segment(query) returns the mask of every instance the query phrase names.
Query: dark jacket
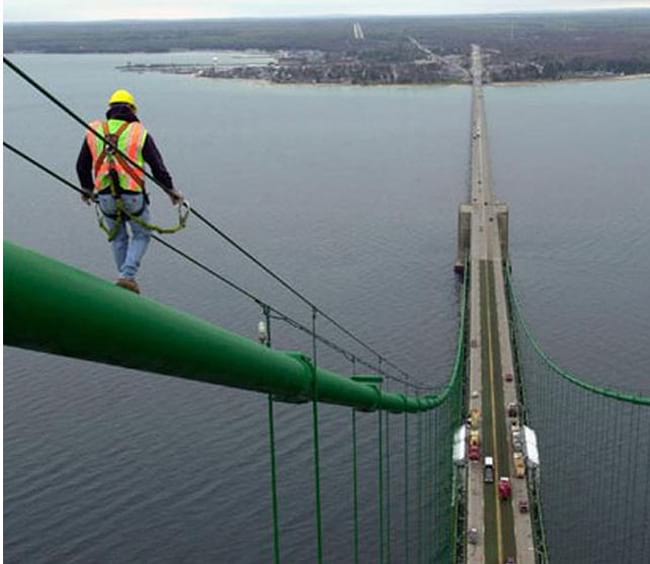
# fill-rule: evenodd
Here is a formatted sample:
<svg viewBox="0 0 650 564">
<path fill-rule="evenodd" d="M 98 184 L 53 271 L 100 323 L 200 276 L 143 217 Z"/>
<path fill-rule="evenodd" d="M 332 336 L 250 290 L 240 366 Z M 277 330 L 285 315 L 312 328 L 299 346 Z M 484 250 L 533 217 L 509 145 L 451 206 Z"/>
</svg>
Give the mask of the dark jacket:
<svg viewBox="0 0 650 564">
<path fill-rule="evenodd" d="M 162 184 L 166 191 L 170 192 L 174 191 L 172 179 L 166 168 L 152 136 L 148 132 L 143 148 L 143 157 L 145 162 L 149 165 L 153 177 Z M 82 188 L 88 192 L 92 192 L 94 188 L 92 173 L 93 164 L 92 155 L 86 139 L 84 139 L 77 161 L 76 166 L 77 174 Z M 114 119 L 129 122 L 139 121 L 128 105 L 123 104 L 119 104 L 109 108 L 106 114 L 106 119 Z"/>
</svg>

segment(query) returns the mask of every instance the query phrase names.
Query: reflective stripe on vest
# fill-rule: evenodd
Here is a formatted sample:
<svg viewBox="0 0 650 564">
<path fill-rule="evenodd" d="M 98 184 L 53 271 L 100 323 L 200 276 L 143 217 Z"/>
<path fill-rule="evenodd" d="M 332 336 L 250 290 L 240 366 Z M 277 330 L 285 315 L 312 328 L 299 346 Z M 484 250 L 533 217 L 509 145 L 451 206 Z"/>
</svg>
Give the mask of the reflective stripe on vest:
<svg viewBox="0 0 650 564">
<path fill-rule="evenodd" d="M 95 191 L 98 192 L 111 187 L 111 170 L 115 171 L 119 180 L 120 189 L 140 193 L 144 188 L 144 172 L 132 164 L 118 152 L 111 151 L 110 145 L 107 147 L 103 140 L 89 131 L 86 136 L 87 143 L 92 154 Z M 105 122 L 97 120 L 91 123 L 90 127 L 104 137 L 119 135 L 116 145 L 119 151 L 141 167 L 144 167 L 144 159 L 142 153 L 147 134 L 146 129 L 138 122 L 128 122 L 112 119 Z"/>
</svg>

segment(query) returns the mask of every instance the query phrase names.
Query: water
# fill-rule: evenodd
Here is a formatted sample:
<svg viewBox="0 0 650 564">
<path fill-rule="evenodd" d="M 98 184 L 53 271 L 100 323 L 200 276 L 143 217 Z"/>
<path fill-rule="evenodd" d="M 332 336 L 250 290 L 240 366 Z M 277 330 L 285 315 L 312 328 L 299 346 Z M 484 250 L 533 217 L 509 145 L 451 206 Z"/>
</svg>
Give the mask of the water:
<svg viewBox="0 0 650 564">
<path fill-rule="evenodd" d="M 649 80 L 634 80 L 621 82 L 573 83 L 521 88 L 499 88 L 489 92 L 487 111 L 492 143 L 493 169 L 498 195 L 510 204 L 512 258 L 515 278 L 524 298 L 526 314 L 544 349 L 563 366 L 593 383 L 650 394 L 649 359 L 650 325 L 650 228 L 648 224 L 650 161 L 647 157 L 650 140 Z"/>
<path fill-rule="evenodd" d="M 198 208 L 357 334 L 423 380 L 438 386 L 447 381 L 453 360 L 458 294 L 451 268 L 455 259 L 456 209 L 467 196 L 470 91 L 463 87 L 378 88 L 275 86 L 152 74 L 121 74 L 112 68 L 128 59 L 118 55 L 57 56 L 21 55 L 13 58 L 89 120 L 101 115 L 106 98 L 118 86 L 135 91 L 143 120 L 155 138 L 177 184 Z M 5 348 L 5 553 L 8 561 L 269 561 L 271 543 L 265 398 L 230 390 Z M 511 204 L 511 244 L 515 275 L 532 326 L 550 355 L 589 380 L 647 392 L 649 267 L 648 192 L 649 80 L 488 89 L 487 108 L 497 194 Z M 115 278 L 108 245 L 78 197 L 5 152 L 5 237 L 106 278 Z M 278 405 L 277 416 L 283 554 L 288 561 L 311 561 L 314 557 L 310 408 Z M 154 244 L 146 256 L 139 282 L 147 295 L 253 338 L 260 313 L 257 308 Z M 4 137 L 74 180 L 74 164 L 83 134 L 80 128 L 5 70 Z M 321 407 L 324 512 L 327 558 L 348 561 L 351 542 L 350 458 L 348 410 Z M 173 242 L 307 323 L 309 313 L 196 223 Z M 362 480 L 362 551 L 372 561 L 376 528 L 374 479 Z M 375 419 L 361 416 L 362 476 L 374 476 Z M 279 326 L 273 331 L 276 347 L 311 350 L 308 340 Z M 160 223 L 175 220 L 165 198 L 154 190 L 154 213 Z M 334 369 L 350 371 L 349 365 L 324 351 L 322 360 Z M 404 526 L 395 514 L 395 555 Z M 157 62 L 155 55 L 129 56 L 128 60 Z M 352 345 L 321 326 L 344 345 Z"/>
</svg>

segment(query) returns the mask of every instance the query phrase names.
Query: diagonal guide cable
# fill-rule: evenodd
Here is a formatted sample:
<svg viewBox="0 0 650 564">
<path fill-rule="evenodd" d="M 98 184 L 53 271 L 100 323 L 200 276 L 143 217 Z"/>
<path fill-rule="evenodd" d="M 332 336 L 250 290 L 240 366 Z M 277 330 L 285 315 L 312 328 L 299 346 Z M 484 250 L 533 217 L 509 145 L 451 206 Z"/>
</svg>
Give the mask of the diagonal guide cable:
<svg viewBox="0 0 650 564">
<path fill-rule="evenodd" d="M 361 365 L 376 372 L 380 372 L 381 368 L 356 355 L 328 338 L 313 332 L 310 328 L 262 300 L 257 296 L 175 246 L 153 233 L 152 238 L 162 245 L 186 260 L 217 279 L 263 308 L 266 307 L 273 313 L 275 318 L 284 322 L 288 325 L 310 336 L 314 337 L 320 342 L 332 350 L 340 354 L 348 360 L 354 360 Z M 74 191 L 85 195 L 85 191 L 8 142 L 3 140 L 3 146 L 29 163 Z M 410 385 L 420 390 L 433 390 L 433 387 L 407 381 L 391 374 L 385 374 L 387 378 L 401 383 Z"/>
<path fill-rule="evenodd" d="M 366 343 L 320 308 L 283 278 L 275 272 L 197 210 L 192 207 L 190 213 L 211 229 L 294 295 L 351 339 L 364 348 L 378 357 L 381 361 L 395 370 L 407 380 L 412 378 L 410 374 L 394 363 L 386 358 L 374 348 Z M 149 179 L 166 192 L 169 190 L 147 171 L 102 135 L 89 126 L 87 122 L 11 61 L 3 55 L 3 63 L 24 80 L 43 95 L 84 128 L 122 155 L 127 161 L 145 174 Z M 433 389 L 433 387 L 423 387 Z"/>
</svg>

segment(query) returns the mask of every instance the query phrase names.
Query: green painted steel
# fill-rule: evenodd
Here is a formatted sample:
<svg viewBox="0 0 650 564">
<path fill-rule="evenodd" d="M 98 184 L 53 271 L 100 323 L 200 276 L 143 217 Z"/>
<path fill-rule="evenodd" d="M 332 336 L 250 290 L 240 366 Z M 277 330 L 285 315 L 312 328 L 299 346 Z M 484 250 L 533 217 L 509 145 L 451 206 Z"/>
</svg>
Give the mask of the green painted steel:
<svg viewBox="0 0 650 564">
<path fill-rule="evenodd" d="M 319 428 L 318 402 L 319 400 L 319 374 L 317 362 L 316 322 L 317 312 L 316 307 L 312 307 L 312 411 L 313 433 L 314 467 L 315 497 L 317 538 L 317 559 L 319 564 L 323 563 L 323 537 L 321 496 L 320 465 Z"/>
<path fill-rule="evenodd" d="M 422 415 L 418 413 L 417 418 L 417 560 L 418 564 L 422 564 L 423 550 L 423 494 L 422 490 L 423 482 L 423 454 L 422 450 L 423 446 L 422 435 Z"/>
<path fill-rule="evenodd" d="M 192 380 L 266 393 L 290 400 L 312 400 L 316 390 L 319 402 L 355 407 L 364 410 L 383 409 L 396 413 L 426 411 L 440 406 L 450 396 L 451 384 L 439 395 L 416 397 L 383 392 L 375 386 L 356 382 L 347 377 L 319 368 L 315 371 L 311 360 L 304 354 L 273 350 L 202 320 L 119 288 L 106 281 L 34 252 L 4 241 L 4 264 L 5 344 L 12 346 L 157 373 Z"/>
<path fill-rule="evenodd" d="M 273 528 L 273 542 L 274 564 L 280 564 L 280 542 L 279 517 L 277 487 L 277 471 L 276 462 L 275 441 L 274 420 L 273 399 L 271 394 L 268 394 L 268 401 L 269 437 L 270 447 L 271 469 L 272 514 Z"/>
<path fill-rule="evenodd" d="M 354 560 L 355 564 L 359 564 L 359 512 L 358 489 L 358 471 L 357 448 L 357 435 L 356 414 L 356 410 L 352 409 L 352 434 L 353 464 L 353 512 L 354 534 Z"/>
<path fill-rule="evenodd" d="M 404 505 L 404 531 L 405 539 L 404 543 L 405 557 L 405 562 L 410 562 L 409 553 L 410 538 L 409 521 L 409 456 L 408 458 L 409 443 L 408 413 L 404 413 L 404 478 L 403 476 L 405 486 Z"/>
<path fill-rule="evenodd" d="M 378 411 L 378 493 L 379 515 L 379 563 L 384 564 L 384 498 L 383 475 L 383 434 L 382 411 Z"/>
<path fill-rule="evenodd" d="M 465 369 L 466 283 L 461 298 L 461 314 L 456 358 L 451 379 L 439 395 L 417 396 L 381 390 L 382 377 L 375 375 L 356 375 L 349 377 L 326 370 L 302 353 L 277 351 L 197 318 L 116 287 L 111 283 L 6 241 L 4 251 L 5 344 L 13 346 L 182 378 L 269 394 L 269 434 L 274 531 L 274 562 L 280 559 L 280 532 L 278 527 L 273 410 L 272 399 L 299 402 L 311 401 L 313 405 L 315 484 L 318 506 L 320 485 L 318 451 L 318 402 L 351 407 L 361 411 L 379 411 L 378 427 L 380 559 L 387 560 L 391 549 L 387 519 L 393 502 L 386 484 L 391 463 L 389 446 L 388 417 L 385 422 L 382 411 L 406 414 L 417 413 L 416 516 L 417 538 L 413 539 L 419 561 L 449 561 L 457 532 L 453 527 L 454 512 L 452 491 L 441 482 L 450 466 L 454 427 L 460 420 Z M 353 414 L 353 450 L 355 505 L 355 560 L 359 559 L 359 517 L 356 421 Z M 321 536 L 315 561 L 323 559 L 323 545 Z M 405 481 L 408 482 L 409 453 L 405 452 Z M 407 489 L 404 505 L 408 524 L 409 502 Z M 408 420 L 405 416 L 405 443 L 408 452 Z M 436 410 L 436 430 L 431 415 Z M 441 478 L 431 478 L 438 471 Z"/>
<path fill-rule="evenodd" d="M 391 519 L 391 478 L 390 467 L 391 463 L 390 458 L 390 425 L 389 421 L 390 415 L 388 411 L 385 415 L 385 446 L 386 474 L 385 484 L 386 494 L 386 561 L 390 563 L 392 561 L 391 552 L 391 534 L 392 530 Z"/>
<path fill-rule="evenodd" d="M 570 372 L 559 367 L 542 349 L 537 341 L 534 337 L 521 313 L 521 309 L 519 299 L 514 289 L 510 274 L 510 268 L 506 268 L 507 280 L 507 288 L 512 306 L 511 311 L 517 322 L 520 323 L 525 335 L 541 359 L 559 376 L 589 392 L 604 396 L 613 399 L 639 405 L 650 406 L 650 396 L 636 395 L 593 385 L 579 378 Z"/>
<path fill-rule="evenodd" d="M 512 279 L 506 265 L 508 298 L 518 398 L 523 422 L 537 431 L 540 469 L 529 468 L 527 479 L 537 563 L 542 564 L 560 559 L 567 562 L 637 562 L 648 554 L 650 538 L 646 533 L 650 513 L 650 474 L 646 471 L 650 457 L 650 443 L 646 437 L 650 424 L 650 398 L 593 385 L 558 366 L 541 348 L 524 319 Z"/>
</svg>

